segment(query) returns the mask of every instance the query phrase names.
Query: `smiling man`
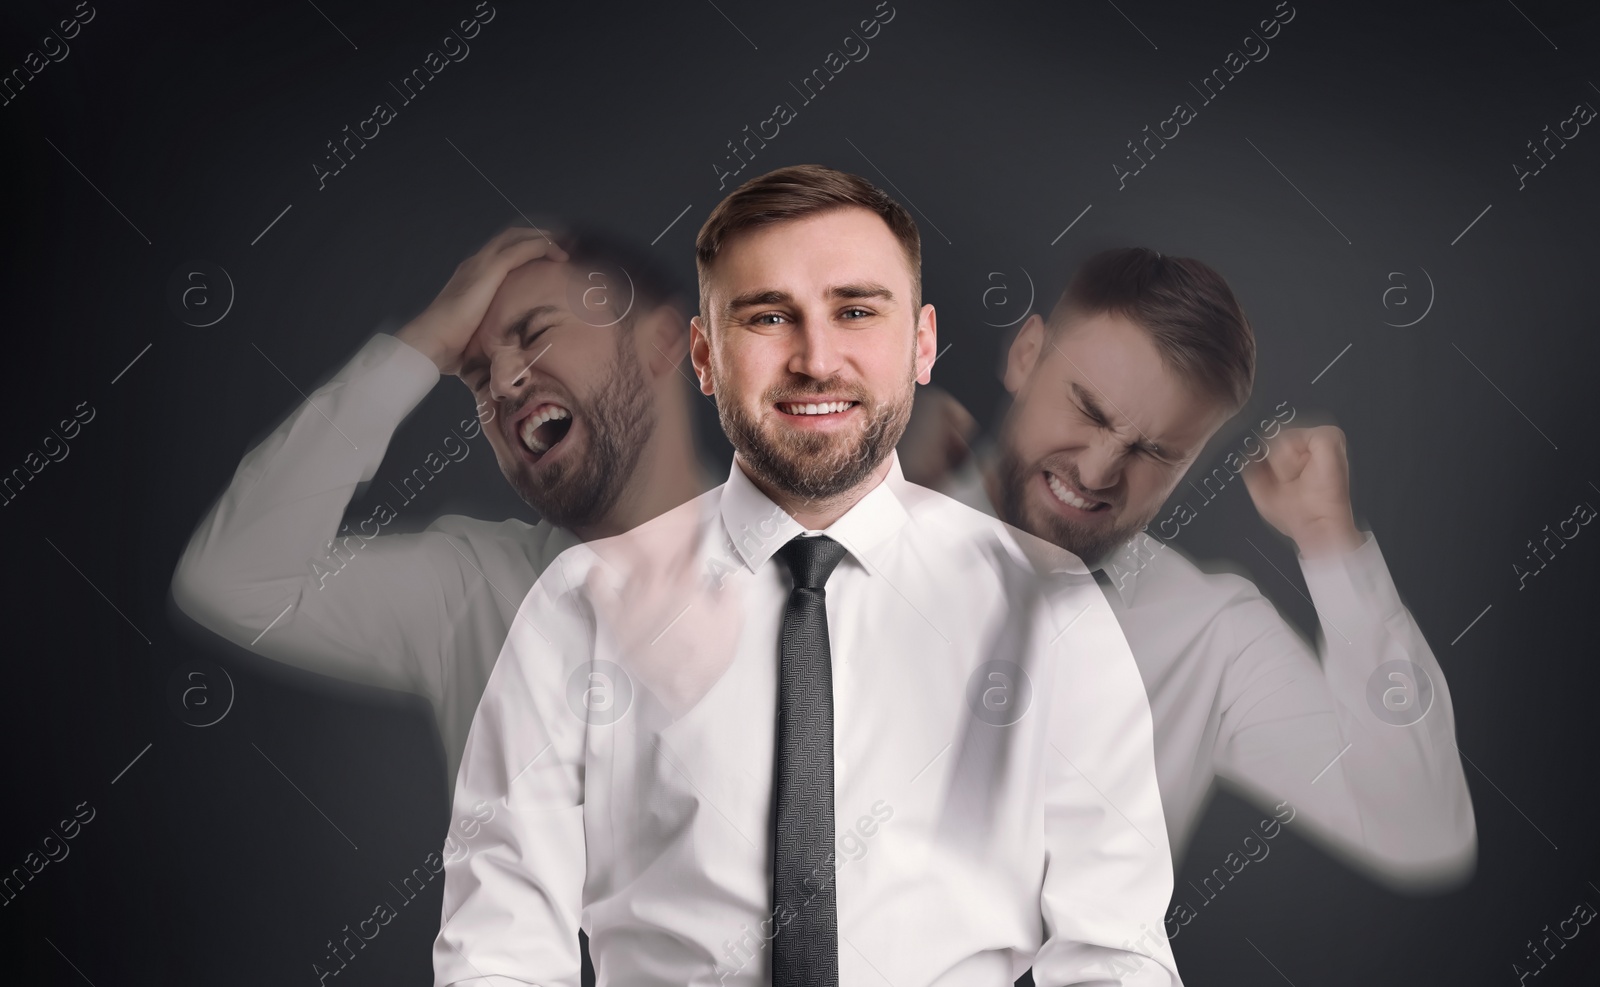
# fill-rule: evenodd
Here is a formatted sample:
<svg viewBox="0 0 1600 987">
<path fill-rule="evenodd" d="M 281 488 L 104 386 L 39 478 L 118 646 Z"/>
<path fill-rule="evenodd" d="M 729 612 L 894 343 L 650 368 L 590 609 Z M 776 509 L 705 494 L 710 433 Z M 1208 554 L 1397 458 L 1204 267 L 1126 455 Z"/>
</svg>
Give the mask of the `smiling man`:
<svg viewBox="0 0 1600 987">
<path fill-rule="evenodd" d="M 769 272 L 805 264 L 828 271 L 840 264 L 829 252 L 849 245 L 864 253 L 881 247 L 883 220 L 865 207 L 797 217 L 790 227 L 747 236 L 740 249 L 703 263 L 702 314 L 692 325 L 693 359 L 706 393 L 716 395 L 719 415 L 743 469 L 765 494 L 781 496 L 796 518 L 822 529 L 889 473 L 889 455 L 910 417 L 914 379 L 928 380 L 935 318 L 931 304 L 919 312 L 920 286 L 914 277 L 897 293 L 880 279 L 837 281 L 816 288 L 828 275 L 819 270 L 805 271 L 821 299 L 809 299 L 805 315 L 797 287 L 769 285 Z M 908 348 L 902 334 L 884 329 L 910 321 L 916 325 L 915 346 Z M 735 289 L 717 292 L 710 273 L 714 269 Z M 713 347 L 713 325 L 727 325 Z M 869 373 L 885 383 L 869 391 Z"/>
<path fill-rule="evenodd" d="M 1030 315 L 1008 351 L 1003 382 L 1014 399 L 993 446 L 951 472 L 936 452 L 911 469 L 917 477 L 1076 554 L 1095 569 L 1133 651 L 1150 696 L 1162 798 L 1175 859 L 1180 860 L 1219 779 L 1374 878 L 1400 890 L 1458 887 L 1476 862 L 1476 830 L 1470 794 L 1454 742 L 1453 710 L 1441 665 L 1400 597 L 1373 534 L 1354 522 L 1344 432 L 1333 426 L 1283 428 L 1296 415 L 1292 407 L 1261 421 L 1265 445 L 1252 436 L 1219 467 L 1223 481 L 1239 473 L 1262 520 L 1291 541 L 1322 631 L 1317 647 L 1309 646 L 1250 581 L 1232 573 L 1205 572 L 1168 542 L 1195 513 L 1187 503 L 1150 528 L 1214 435 L 1248 402 L 1254 380 L 1255 336 L 1230 288 L 1216 271 L 1196 260 L 1127 247 L 1095 255 L 1077 271 L 1048 318 Z M 1166 924 L 1176 936 L 1206 901 L 1181 895 Z M 961 418 L 930 406 L 927 413 L 942 424 Z M 925 440 L 920 449 L 945 450 L 950 444 Z"/>
<path fill-rule="evenodd" d="M 894 448 L 936 354 L 935 309 L 921 300 L 919 234 L 906 209 L 861 178 L 814 165 L 783 168 L 745 183 L 714 209 L 696 238 L 702 304 L 692 324 L 691 361 L 737 452 L 726 484 L 627 533 L 566 551 L 529 593 L 485 692 L 464 755 L 455 806 L 496 803 L 473 853 L 445 863 L 444 921 L 434 951 L 436 983 L 578 984 L 577 929 L 587 931 L 598 985 L 974 985 L 1010 982 L 1031 963 L 1043 983 L 1175 984 L 1179 980 L 1159 921 L 1173 885 L 1143 686 L 1110 610 L 1079 560 L 902 477 Z"/>
<path fill-rule="evenodd" d="M 178 607 L 205 627 L 263 656 L 335 677 L 423 695 L 434 709 L 452 787 L 471 717 L 522 597 L 554 557 L 580 540 L 616 534 L 688 500 L 706 488 L 690 434 L 688 391 L 679 365 L 687 349 L 687 313 L 669 280 L 626 244 L 589 232 L 557 234 L 560 243 L 539 229 L 512 226 L 462 263 L 431 305 L 393 335 L 378 334 L 241 462 L 229 487 L 193 535 L 172 579 Z M 538 524 L 443 516 L 415 535 L 383 532 L 408 501 L 454 460 L 465 459 L 481 426 L 507 480 L 540 516 Z M 393 488 L 404 500 L 383 499 L 369 518 L 340 527 L 353 495 L 377 472 L 394 432 L 443 376 L 457 375 L 473 390 L 479 414 L 466 419 Z"/>
</svg>

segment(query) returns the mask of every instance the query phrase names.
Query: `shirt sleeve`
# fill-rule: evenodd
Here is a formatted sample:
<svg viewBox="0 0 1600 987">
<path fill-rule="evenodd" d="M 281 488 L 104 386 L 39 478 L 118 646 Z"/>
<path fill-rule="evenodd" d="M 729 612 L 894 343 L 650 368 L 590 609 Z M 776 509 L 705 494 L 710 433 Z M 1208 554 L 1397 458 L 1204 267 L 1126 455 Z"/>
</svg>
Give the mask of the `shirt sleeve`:
<svg viewBox="0 0 1600 987">
<path fill-rule="evenodd" d="M 1265 801 L 1287 800 L 1310 835 L 1382 882 L 1401 889 L 1456 882 L 1472 872 L 1476 856 L 1476 829 L 1470 795 L 1455 742 L 1453 710 L 1443 671 L 1413 617 L 1401 601 L 1373 534 L 1367 532 L 1360 546 L 1348 553 L 1300 561 L 1321 628 L 1321 665 L 1303 640 L 1259 592 L 1246 595 L 1224 612 L 1232 634 L 1223 636 L 1236 654 L 1223 681 L 1225 711 L 1218 740 L 1217 774 Z"/>
<path fill-rule="evenodd" d="M 530 591 L 511 627 L 471 726 L 457 783 L 452 819 L 483 820 L 446 841 L 442 923 L 432 951 L 436 987 L 465 984 L 580 987 L 581 963 L 578 940 L 586 866 L 583 794 L 586 725 L 584 692 L 593 677 L 582 674 L 593 641 L 576 608 L 559 600 L 565 580 L 559 558 Z"/>
<path fill-rule="evenodd" d="M 451 535 L 431 531 L 416 535 L 381 535 L 382 515 L 360 521 L 340 535 L 339 524 L 358 485 L 372 479 L 399 424 L 438 382 L 438 369 L 426 356 L 392 336 L 378 333 L 349 362 L 243 459 L 225 492 L 196 529 L 180 559 L 171 586 L 178 607 L 203 626 L 265 657 L 349 680 L 417 692 L 436 699 L 444 688 L 439 661 L 449 619 L 468 588 Z"/>
<path fill-rule="evenodd" d="M 1173 871 L 1155 766 L 1152 722 L 1144 684 L 1119 623 L 1093 578 L 1084 574 L 1065 598 L 1058 597 L 1051 607 L 1063 629 L 1049 631 L 1060 639 L 1048 649 L 1056 668 L 1049 711 L 1049 750 L 1044 751 L 1046 868 L 1041 903 L 1046 937 L 1033 962 L 1033 981 L 1041 987 L 1077 984 L 1181 985 L 1162 919 L 1173 889 Z"/>
</svg>

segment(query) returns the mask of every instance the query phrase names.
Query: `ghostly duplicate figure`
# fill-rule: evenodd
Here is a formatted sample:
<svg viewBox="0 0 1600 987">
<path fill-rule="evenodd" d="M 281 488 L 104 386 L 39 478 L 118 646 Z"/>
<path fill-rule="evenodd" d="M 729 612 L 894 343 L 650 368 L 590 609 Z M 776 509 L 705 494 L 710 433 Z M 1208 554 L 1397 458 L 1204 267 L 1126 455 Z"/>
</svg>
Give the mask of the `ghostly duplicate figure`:
<svg viewBox="0 0 1600 987">
<path fill-rule="evenodd" d="M 921 301 L 918 229 L 904 208 L 860 177 L 805 164 L 749 180 L 714 209 L 697 237 L 701 314 L 692 322 L 691 361 L 737 453 L 725 484 L 626 533 L 563 552 L 528 595 L 484 694 L 464 753 L 455 808 L 487 801 L 500 807 L 466 855 L 445 862 L 444 919 L 434 950 L 435 983 L 579 984 L 576 930 L 587 931 L 598 985 L 989 985 L 1011 982 L 1032 963 L 1042 983 L 1178 984 L 1161 919 L 1173 886 L 1147 702 L 1130 650 L 1090 572 L 1072 555 L 903 477 L 894 448 L 936 355 L 935 310 Z"/>
<path fill-rule="evenodd" d="M 243 460 L 226 491 L 195 532 L 174 573 L 173 592 L 179 607 L 201 625 L 266 657 L 339 678 L 421 694 L 433 705 L 452 786 L 472 715 L 522 597 L 559 552 L 585 539 L 613 535 L 699 495 L 707 486 L 691 438 L 688 402 L 694 399 L 678 366 L 688 347 L 688 312 L 669 281 L 627 244 L 592 232 L 555 233 L 514 225 L 462 262 L 432 304 L 393 335 L 379 333 Z M 465 457 L 481 426 L 506 478 L 540 517 L 537 524 L 443 515 L 416 535 L 383 533 L 396 508 L 452 460 Z M 339 526 L 358 485 L 372 479 L 398 426 L 444 376 L 457 375 L 472 391 L 478 408 L 366 519 Z"/>
<path fill-rule="evenodd" d="M 1415 620 L 1402 603 L 1373 534 L 1357 529 L 1352 511 L 1344 433 L 1334 426 L 1283 427 L 1296 413 L 1285 401 L 1259 425 L 1266 444 L 1252 436 L 1221 467 L 1242 477 L 1262 519 L 1295 543 L 1302 574 L 1322 626 L 1315 652 L 1248 579 L 1203 571 L 1167 541 L 1193 516 L 1187 504 L 1150 526 L 1213 435 L 1249 400 L 1256 348 L 1252 331 L 1224 278 L 1199 261 L 1130 248 L 1099 253 L 1078 270 L 1047 320 L 1034 313 L 1024 322 L 1007 355 L 1003 382 L 1014 399 L 995 440 L 962 457 L 973 422 L 947 394 L 925 394 L 907 473 L 1079 555 L 1096 573 L 1137 660 L 1151 704 L 1162 801 L 1175 859 L 1180 859 L 1218 778 L 1280 818 L 1292 808 L 1293 826 L 1374 878 L 1403 891 L 1454 886 L 1468 878 L 1477 858 L 1474 813 L 1454 738 L 1453 711 L 1443 672 Z M 1191 918 L 1180 907 L 1167 917 L 1173 935 Z"/>
</svg>

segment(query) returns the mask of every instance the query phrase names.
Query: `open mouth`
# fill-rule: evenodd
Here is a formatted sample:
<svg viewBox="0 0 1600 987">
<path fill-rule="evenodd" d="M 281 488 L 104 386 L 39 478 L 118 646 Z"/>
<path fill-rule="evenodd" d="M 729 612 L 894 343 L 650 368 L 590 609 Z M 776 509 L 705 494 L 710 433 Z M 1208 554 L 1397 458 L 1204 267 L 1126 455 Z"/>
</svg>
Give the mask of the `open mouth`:
<svg viewBox="0 0 1600 987">
<path fill-rule="evenodd" d="M 1045 471 L 1043 474 L 1049 490 L 1060 503 L 1083 513 L 1095 513 L 1109 510 L 1111 505 L 1107 502 L 1089 499 L 1078 494 L 1052 473 Z"/>
<path fill-rule="evenodd" d="M 523 446 L 537 462 L 562 442 L 572 428 L 572 416 L 569 410 L 557 404 L 547 402 L 539 405 L 519 423 L 517 434 Z"/>
<path fill-rule="evenodd" d="M 790 416 L 813 418 L 830 416 L 842 414 L 857 406 L 860 402 L 848 400 L 833 400 L 821 402 L 779 402 L 776 406 L 779 411 Z"/>
</svg>

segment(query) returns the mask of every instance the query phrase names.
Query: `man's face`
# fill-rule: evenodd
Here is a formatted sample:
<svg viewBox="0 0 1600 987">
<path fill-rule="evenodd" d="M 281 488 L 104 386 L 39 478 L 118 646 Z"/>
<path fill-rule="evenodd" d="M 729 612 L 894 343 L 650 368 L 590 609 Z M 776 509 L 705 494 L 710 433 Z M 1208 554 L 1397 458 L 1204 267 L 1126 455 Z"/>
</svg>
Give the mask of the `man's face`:
<svg viewBox="0 0 1600 987">
<path fill-rule="evenodd" d="M 705 310 L 712 324 L 692 321 L 691 355 L 704 392 L 715 395 L 723 428 L 753 479 L 808 501 L 824 500 L 852 490 L 871 476 L 900 440 L 910 413 L 916 380 L 926 383 L 934 356 L 935 330 L 933 306 L 912 307 L 912 276 L 906 254 L 886 224 L 866 208 L 846 207 L 738 234 L 726 243 L 710 271 Z"/>
<path fill-rule="evenodd" d="M 568 264 L 536 260 L 511 272 L 501 285 L 483 321 L 465 351 L 460 376 L 473 391 L 486 432 L 503 474 L 523 499 L 553 525 L 577 529 L 600 521 L 615 505 L 653 428 L 652 392 L 633 349 L 631 334 L 596 294 L 572 283 L 583 274 Z"/>
<path fill-rule="evenodd" d="M 1154 517 L 1181 477 L 1231 412 L 1223 403 L 1200 393 L 1168 368 L 1146 331 L 1117 314 L 1104 313 L 1075 322 L 1054 337 L 1039 315 L 1030 318 L 1012 347 L 1004 381 L 1016 399 L 1003 427 L 998 474 L 1001 514 L 1006 521 L 1071 551 L 1092 568 Z"/>
</svg>

